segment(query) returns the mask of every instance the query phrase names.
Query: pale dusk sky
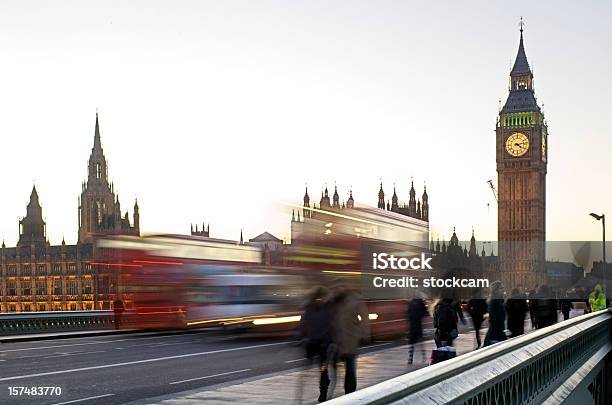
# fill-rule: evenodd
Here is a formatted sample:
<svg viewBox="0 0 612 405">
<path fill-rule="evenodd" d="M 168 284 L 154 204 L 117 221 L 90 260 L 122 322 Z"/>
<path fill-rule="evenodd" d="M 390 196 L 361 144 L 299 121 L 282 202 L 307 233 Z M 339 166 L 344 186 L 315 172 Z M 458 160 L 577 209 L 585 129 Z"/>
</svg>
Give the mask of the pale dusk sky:
<svg viewBox="0 0 612 405">
<path fill-rule="evenodd" d="M 520 15 L 525 19 L 525 49 L 535 75 L 535 89 L 550 128 L 547 203 L 547 240 L 598 240 L 601 226 L 587 215 L 592 211 L 612 214 L 610 101 L 612 61 L 612 7 L 606 2 L 508 2 L 308 1 L 243 1 L 3 1 L 0 5 L 0 117 L 2 192 L 0 211 L 0 237 L 13 246 L 18 238 L 18 218 L 24 215 L 33 181 L 38 189 L 51 243 L 75 242 L 77 234 L 77 201 L 93 141 L 95 112 L 99 110 L 103 147 L 109 163 L 109 174 L 125 211 L 139 198 L 142 231 L 187 233 L 191 222 L 210 222 L 212 236 L 237 239 L 242 228 L 248 239 L 266 230 L 288 240 L 290 214 L 277 208 L 282 203 L 300 204 L 306 182 L 312 199 L 318 200 L 322 186 L 338 184 L 341 198 L 346 199 L 351 186 L 357 203 L 375 205 L 380 178 L 390 199 L 394 182 L 401 200 L 407 200 L 412 177 L 419 197 L 425 181 L 430 198 L 432 236 L 448 239 L 455 225 L 461 239 L 468 239 L 473 226 L 478 240 L 496 239 L 496 205 L 486 180 L 495 179 L 495 123 L 499 99 L 506 100 L 509 71 L 518 47 Z"/>
</svg>

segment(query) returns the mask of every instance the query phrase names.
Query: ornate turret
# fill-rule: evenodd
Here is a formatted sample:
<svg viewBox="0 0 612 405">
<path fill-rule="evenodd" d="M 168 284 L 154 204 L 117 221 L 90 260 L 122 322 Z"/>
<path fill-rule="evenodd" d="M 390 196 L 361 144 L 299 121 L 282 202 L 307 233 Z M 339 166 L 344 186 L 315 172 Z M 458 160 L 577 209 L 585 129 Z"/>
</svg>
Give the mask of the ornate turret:
<svg viewBox="0 0 612 405">
<path fill-rule="evenodd" d="M 409 195 L 408 210 L 408 215 L 414 217 L 416 216 L 416 193 L 414 187 L 413 181 L 411 181 L 410 196 Z"/>
<path fill-rule="evenodd" d="M 400 211 L 399 210 L 398 199 L 395 186 L 394 185 L 394 190 L 393 195 L 391 201 L 391 211 L 396 212 Z"/>
<path fill-rule="evenodd" d="M 453 246 L 455 247 L 459 246 L 459 242 L 458 237 L 456 233 L 455 227 L 453 227 L 453 233 L 450 240 L 449 245 L 449 246 Z"/>
<path fill-rule="evenodd" d="M 337 188 L 337 186 L 335 186 L 335 188 L 333 196 L 333 203 L 332 207 L 336 209 L 339 209 L 340 207 L 339 200 L 339 196 Z"/>
<path fill-rule="evenodd" d="M 135 201 L 133 214 L 134 216 L 134 229 L 138 232 L 139 232 L 140 226 L 140 220 L 139 209 L 138 200 L 136 199 Z"/>
<path fill-rule="evenodd" d="M 101 142 L 98 113 L 96 113 L 94 141 L 89 160 L 88 183 L 93 182 L 100 182 L 107 183 L 108 181 L 107 164 L 102 147 Z"/>
<path fill-rule="evenodd" d="M 378 194 L 378 208 L 383 209 L 385 209 L 385 194 L 384 194 L 382 182 L 380 184 L 380 188 Z"/>
<path fill-rule="evenodd" d="M 352 188 L 349 193 L 349 197 L 347 201 L 346 207 L 349 208 L 354 208 L 354 201 L 352 192 Z"/>
<path fill-rule="evenodd" d="M 331 208 L 330 199 L 327 186 L 326 186 L 321 198 L 320 203 L 320 209 Z"/>
<path fill-rule="evenodd" d="M 19 221 L 20 231 L 18 246 L 24 245 L 35 245 L 44 244 L 46 241 L 46 225 L 42 217 L 42 210 L 36 188 L 33 186 L 31 193 L 29 202 L 27 206 L 27 212 L 25 217 Z"/>
<path fill-rule="evenodd" d="M 94 234 L 114 233 L 135 235 L 139 235 L 140 223 L 139 207 L 136 200 L 134 207 L 133 226 L 126 213 L 122 215 L 119 198 L 114 191 L 114 186 L 108 179 L 107 162 L 102 148 L 100 127 L 98 114 L 96 113 L 93 145 L 88 163 L 88 172 L 87 181 L 83 183 L 82 191 L 79 201 L 79 243 L 91 243 Z"/>
<path fill-rule="evenodd" d="M 422 197 L 422 214 L 421 216 L 424 221 L 429 221 L 429 212 L 428 195 L 426 190 L 426 186 L 424 186 L 424 189 Z"/>
<path fill-rule="evenodd" d="M 520 40 L 517 55 L 512 69 L 510 73 L 510 92 L 505 104 L 500 113 L 505 116 L 510 113 L 517 112 L 535 112 L 540 113 L 541 111 L 535 98 L 533 82 L 533 74 L 529 65 L 524 47 L 523 34 L 523 25 L 521 19 Z M 527 121 L 530 116 L 526 115 L 523 117 L 508 117 L 513 119 L 512 125 L 517 126 L 531 123 L 537 120 Z M 518 122 L 519 118 L 524 121 Z"/>
<path fill-rule="evenodd" d="M 308 190 L 306 186 L 305 193 L 303 199 L 303 207 L 305 207 L 309 208 L 310 206 L 310 198 L 308 194 Z"/>
<path fill-rule="evenodd" d="M 477 255 L 476 242 L 474 234 L 474 230 L 472 228 L 472 235 L 470 240 L 469 255 L 471 257 L 476 257 Z"/>
</svg>

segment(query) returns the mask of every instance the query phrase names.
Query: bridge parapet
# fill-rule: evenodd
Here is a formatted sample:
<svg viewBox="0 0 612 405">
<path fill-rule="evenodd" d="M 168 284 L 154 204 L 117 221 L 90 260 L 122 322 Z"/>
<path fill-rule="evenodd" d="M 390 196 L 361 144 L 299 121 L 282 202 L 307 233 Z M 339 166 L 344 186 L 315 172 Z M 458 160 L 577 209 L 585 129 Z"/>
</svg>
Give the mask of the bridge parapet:
<svg viewBox="0 0 612 405">
<path fill-rule="evenodd" d="M 329 401 L 329 405 L 352 404 L 463 404 L 469 405 L 505 404 L 579 403 L 583 405 L 611 403 L 612 357 L 612 314 L 606 311 L 600 311 L 564 321 L 552 326 L 460 356 L 454 359 L 412 372 L 350 394 Z"/>
<path fill-rule="evenodd" d="M 32 333 L 38 333 L 68 331 L 110 329 L 114 328 L 114 324 L 113 311 L 58 311 L 56 312 L 41 312 L 6 314 L 0 314 L 0 335 L 16 335 Z"/>
</svg>

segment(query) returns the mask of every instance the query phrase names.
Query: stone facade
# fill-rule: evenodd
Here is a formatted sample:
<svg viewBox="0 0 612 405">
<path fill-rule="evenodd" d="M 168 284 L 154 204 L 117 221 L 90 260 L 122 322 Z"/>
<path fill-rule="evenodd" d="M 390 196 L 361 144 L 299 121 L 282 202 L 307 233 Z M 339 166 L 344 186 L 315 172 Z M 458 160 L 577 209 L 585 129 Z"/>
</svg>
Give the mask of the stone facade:
<svg viewBox="0 0 612 405">
<path fill-rule="evenodd" d="M 82 191 L 78 209 L 79 219 L 78 242 L 73 245 L 67 245 L 64 240 L 60 245 L 50 245 L 46 235 L 46 224 L 44 220 L 37 190 L 33 187 L 27 209 L 26 216 L 19 221 L 20 236 L 16 247 L 6 247 L 3 241 L 0 251 L 0 312 L 25 312 L 94 310 L 111 309 L 117 282 L 111 271 L 98 268 L 95 262 L 93 237 L 97 234 L 117 233 L 135 235 L 139 235 L 139 207 L 135 202 L 133 220 L 131 224 L 127 212 L 122 216 L 118 196 L 115 195 L 113 184 L 108 182 L 107 163 L 102 150 L 98 117 L 96 113 L 94 144 L 89 161 L 88 179 L 82 185 Z"/>
</svg>

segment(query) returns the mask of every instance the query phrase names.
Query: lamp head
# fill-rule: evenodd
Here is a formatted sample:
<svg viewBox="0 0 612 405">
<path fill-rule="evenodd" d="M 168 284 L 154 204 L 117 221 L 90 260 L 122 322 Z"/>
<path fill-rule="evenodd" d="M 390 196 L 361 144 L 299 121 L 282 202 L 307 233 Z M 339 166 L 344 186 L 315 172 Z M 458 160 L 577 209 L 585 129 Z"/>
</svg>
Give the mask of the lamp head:
<svg viewBox="0 0 612 405">
<path fill-rule="evenodd" d="M 594 218 L 599 221 L 600 220 L 603 218 L 603 215 L 600 215 L 593 213 L 588 214 Z"/>
</svg>

